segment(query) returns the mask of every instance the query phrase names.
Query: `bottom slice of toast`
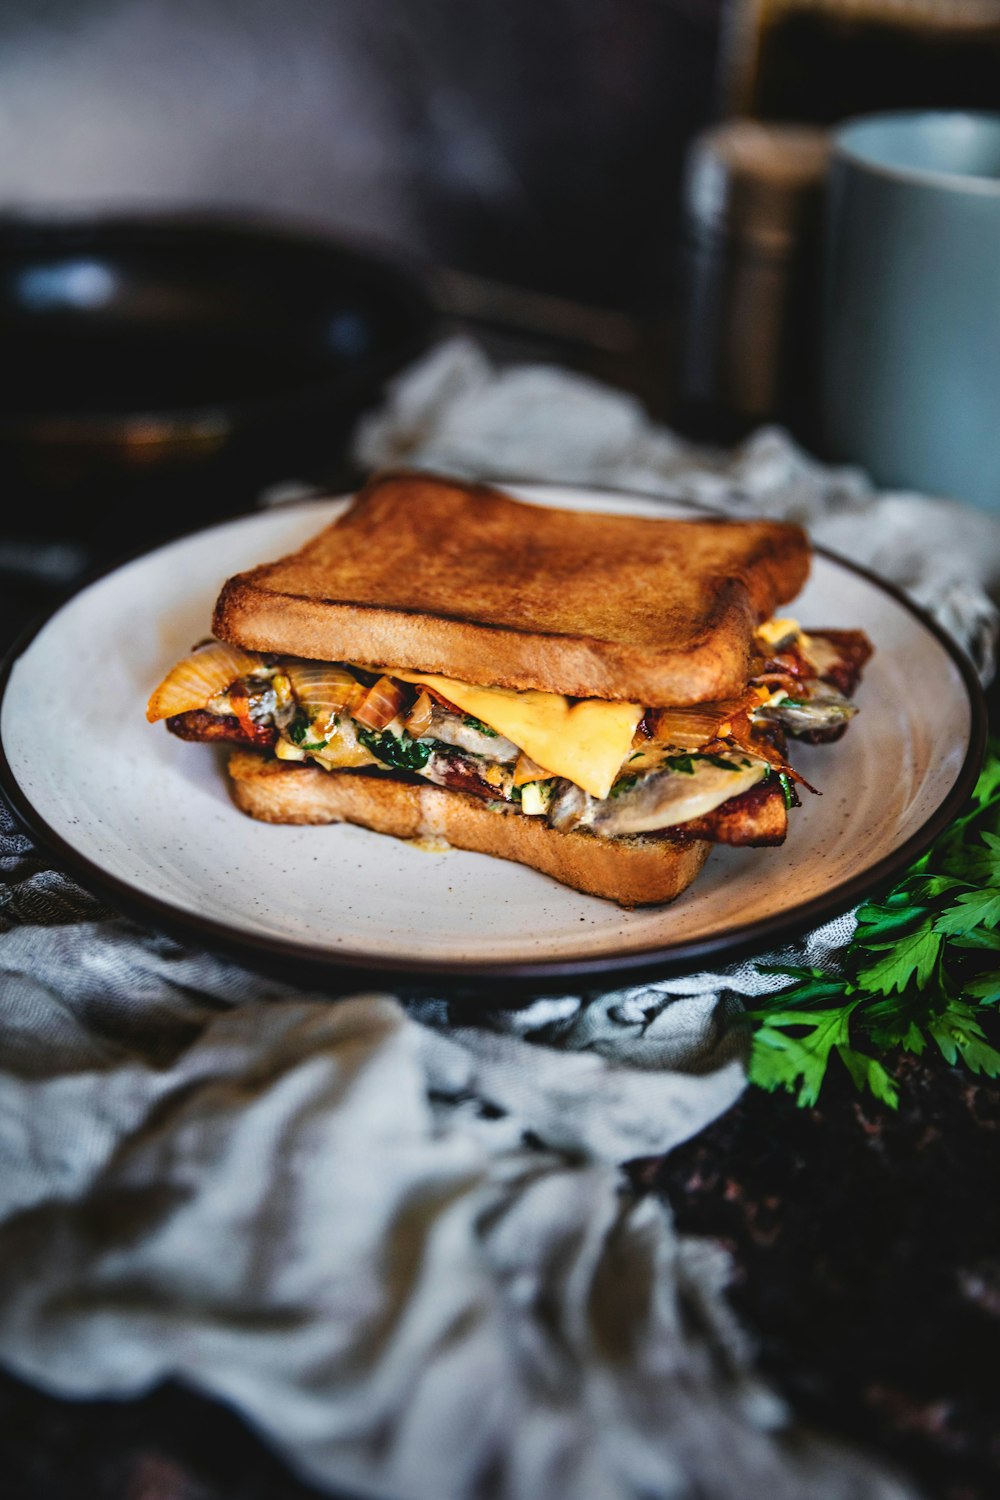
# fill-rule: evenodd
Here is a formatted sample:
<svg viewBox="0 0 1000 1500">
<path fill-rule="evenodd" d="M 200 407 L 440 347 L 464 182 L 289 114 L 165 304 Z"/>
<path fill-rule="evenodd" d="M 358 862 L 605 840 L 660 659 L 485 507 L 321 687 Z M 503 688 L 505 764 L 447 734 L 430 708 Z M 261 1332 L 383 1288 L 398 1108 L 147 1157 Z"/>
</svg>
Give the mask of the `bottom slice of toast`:
<svg viewBox="0 0 1000 1500">
<path fill-rule="evenodd" d="M 321 824 L 348 822 L 403 839 L 442 839 L 452 846 L 522 863 L 582 892 L 615 901 L 627 907 L 668 903 L 676 898 L 697 876 L 713 846 L 707 841 L 640 835 L 608 841 L 585 831 L 559 832 L 540 819 L 493 806 L 467 793 L 399 779 L 387 774 L 342 770 L 328 772 L 318 767 L 269 759 L 241 749 L 230 756 L 228 766 L 234 799 L 241 810 L 262 822 L 285 824 Z"/>
</svg>

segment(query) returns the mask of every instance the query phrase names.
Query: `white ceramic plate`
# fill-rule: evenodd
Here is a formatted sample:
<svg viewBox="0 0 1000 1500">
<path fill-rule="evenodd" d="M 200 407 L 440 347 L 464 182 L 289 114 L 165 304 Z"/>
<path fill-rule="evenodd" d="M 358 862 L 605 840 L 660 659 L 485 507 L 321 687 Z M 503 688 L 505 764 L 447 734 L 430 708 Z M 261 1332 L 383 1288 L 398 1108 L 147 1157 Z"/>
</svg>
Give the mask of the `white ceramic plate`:
<svg viewBox="0 0 1000 1500">
<path fill-rule="evenodd" d="M 207 632 L 214 599 L 225 576 L 297 548 L 346 502 L 327 500 L 242 518 L 175 541 L 119 567 L 75 595 L 46 621 L 9 666 L 0 711 L 3 786 L 30 829 L 85 883 L 169 931 L 264 962 L 339 986 L 378 976 L 431 988 L 444 982 L 542 989 L 614 974 L 623 980 L 770 942 L 846 908 L 915 858 L 957 810 L 972 786 L 983 751 L 985 717 L 981 695 L 965 660 L 928 619 L 874 580 L 831 556 L 817 555 L 808 587 L 791 609 L 804 625 L 866 629 L 877 649 L 857 698 L 862 710 L 843 740 L 827 747 L 794 746 L 795 764 L 824 795 L 805 797 L 781 849 L 716 849 L 696 883 L 672 906 L 630 912 L 575 892 L 519 865 L 457 850 L 434 853 L 353 827 L 275 827 L 248 820 L 231 804 L 220 751 L 182 742 L 143 718 L 147 695 L 169 666 Z M 539 504 L 644 515 L 671 513 L 658 503 L 620 495 L 551 487 L 515 487 L 515 494 Z"/>
</svg>

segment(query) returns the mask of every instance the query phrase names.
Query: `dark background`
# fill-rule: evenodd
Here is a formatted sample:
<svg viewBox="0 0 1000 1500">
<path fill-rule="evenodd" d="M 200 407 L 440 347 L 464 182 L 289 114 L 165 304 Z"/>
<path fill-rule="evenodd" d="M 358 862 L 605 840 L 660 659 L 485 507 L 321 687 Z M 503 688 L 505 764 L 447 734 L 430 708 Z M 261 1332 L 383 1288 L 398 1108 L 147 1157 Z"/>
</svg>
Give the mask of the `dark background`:
<svg viewBox="0 0 1000 1500">
<path fill-rule="evenodd" d="M 0 9 L 0 204 L 200 205 L 264 210 L 376 239 L 406 254 L 597 304 L 636 310 L 665 305 L 684 143 L 712 115 L 723 0 L 310 0 L 7 0 Z"/>
</svg>

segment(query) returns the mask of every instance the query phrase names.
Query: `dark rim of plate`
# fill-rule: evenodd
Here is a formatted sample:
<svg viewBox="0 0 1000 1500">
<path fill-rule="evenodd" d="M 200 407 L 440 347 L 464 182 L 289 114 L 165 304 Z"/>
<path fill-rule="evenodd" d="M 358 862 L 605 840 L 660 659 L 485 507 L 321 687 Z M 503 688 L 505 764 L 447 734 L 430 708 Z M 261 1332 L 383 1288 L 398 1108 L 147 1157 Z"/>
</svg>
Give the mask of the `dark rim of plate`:
<svg viewBox="0 0 1000 1500">
<path fill-rule="evenodd" d="M 924 609 L 869 570 L 819 545 L 812 550 L 860 577 L 905 608 L 943 648 L 962 677 L 970 705 L 969 741 L 964 761 L 952 787 L 920 828 L 888 856 L 822 895 L 783 912 L 706 937 L 669 943 L 632 953 L 610 951 L 582 958 L 516 962 L 434 961 L 414 959 L 377 959 L 368 951 L 326 951 L 309 944 L 253 935 L 206 917 L 188 913 L 111 875 L 67 843 L 37 812 L 18 784 L 0 739 L 0 786 L 25 830 L 85 887 L 118 910 L 185 943 L 197 938 L 205 947 L 294 984 L 318 986 L 335 993 L 388 983 L 404 996 L 443 995 L 521 1003 L 536 995 L 570 990 L 601 990 L 670 977 L 710 960 L 730 963 L 752 952 L 780 946 L 804 931 L 830 920 L 882 889 L 926 849 L 959 812 L 972 793 L 985 756 L 988 718 L 983 690 L 966 654 Z M 219 522 L 181 534 L 155 546 L 140 548 L 83 580 L 24 630 L 0 663 L 0 707 L 14 666 L 36 637 L 70 600 L 132 561 L 189 537 L 213 530 Z M 557 493 L 565 487 L 625 499 L 664 500 L 648 492 L 582 484 L 566 486 L 505 477 L 492 482 Z M 667 501 L 706 515 L 719 515 L 693 502 Z M 267 512 L 255 512 L 220 523 L 226 525 L 260 517 Z"/>
</svg>

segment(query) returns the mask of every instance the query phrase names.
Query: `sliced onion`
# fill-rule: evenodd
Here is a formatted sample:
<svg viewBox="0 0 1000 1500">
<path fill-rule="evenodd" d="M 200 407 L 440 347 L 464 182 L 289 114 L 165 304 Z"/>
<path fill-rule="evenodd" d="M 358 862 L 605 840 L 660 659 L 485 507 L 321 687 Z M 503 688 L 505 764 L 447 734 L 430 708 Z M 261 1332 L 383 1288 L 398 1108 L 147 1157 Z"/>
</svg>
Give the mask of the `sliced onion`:
<svg viewBox="0 0 1000 1500">
<path fill-rule="evenodd" d="M 718 736 L 723 728 L 742 707 L 742 700 L 734 699 L 682 708 L 665 708 L 650 710 L 646 717 L 654 738 L 679 749 L 696 749 Z"/>
<path fill-rule="evenodd" d="M 432 701 L 447 711 L 460 717 L 462 716 L 462 710 L 436 689 L 429 685 L 423 685 L 423 691 L 429 695 Z"/>
<path fill-rule="evenodd" d="M 403 688 L 386 676 L 382 676 L 368 691 L 360 704 L 352 710 L 354 718 L 368 728 L 374 730 L 381 730 L 397 716 L 405 703 L 405 694 Z"/>
<path fill-rule="evenodd" d="M 766 695 L 762 688 L 767 680 L 758 678 L 743 697 L 685 708 L 652 709 L 648 711 L 645 720 L 657 741 L 681 749 L 692 750 L 703 749 L 717 740 L 731 744 L 770 764 L 773 769 L 784 773 L 811 791 L 815 790 L 785 759 L 784 755 L 763 737 L 754 733 L 751 715 Z M 726 743 L 720 743 L 718 749 L 724 751 Z"/>
<path fill-rule="evenodd" d="M 549 779 L 552 774 L 536 763 L 522 751 L 519 756 L 515 768 L 513 778 L 513 786 L 518 787 L 535 781 Z"/>
<path fill-rule="evenodd" d="M 283 663 L 284 668 L 299 706 L 313 723 L 319 722 L 326 725 L 339 713 L 352 713 L 365 696 L 365 690 L 351 673 L 341 666 L 328 663 L 299 661 Z"/>
<path fill-rule="evenodd" d="M 776 771 L 785 774 L 797 783 L 805 787 L 811 792 L 818 794 L 817 790 L 798 772 L 786 760 L 783 753 L 770 743 L 763 735 L 755 733 L 749 713 L 744 711 L 734 717 L 727 738 L 732 744 L 758 758 L 764 760 Z"/>
<path fill-rule="evenodd" d="M 264 664 L 264 657 L 220 642 L 213 641 L 184 658 L 173 667 L 151 696 L 146 711 L 147 719 L 151 722 L 205 707 L 212 698 L 223 692 L 237 679 L 252 674 Z"/>
<path fill-rule="evenodd" d="M 427 691 L 421 691 L 412 710 L 405 721 L 404 727 L 413 738 L 418 738 L 425 733 L 431 724 L 433 715 L 433 702 Z"/>
</svg>

